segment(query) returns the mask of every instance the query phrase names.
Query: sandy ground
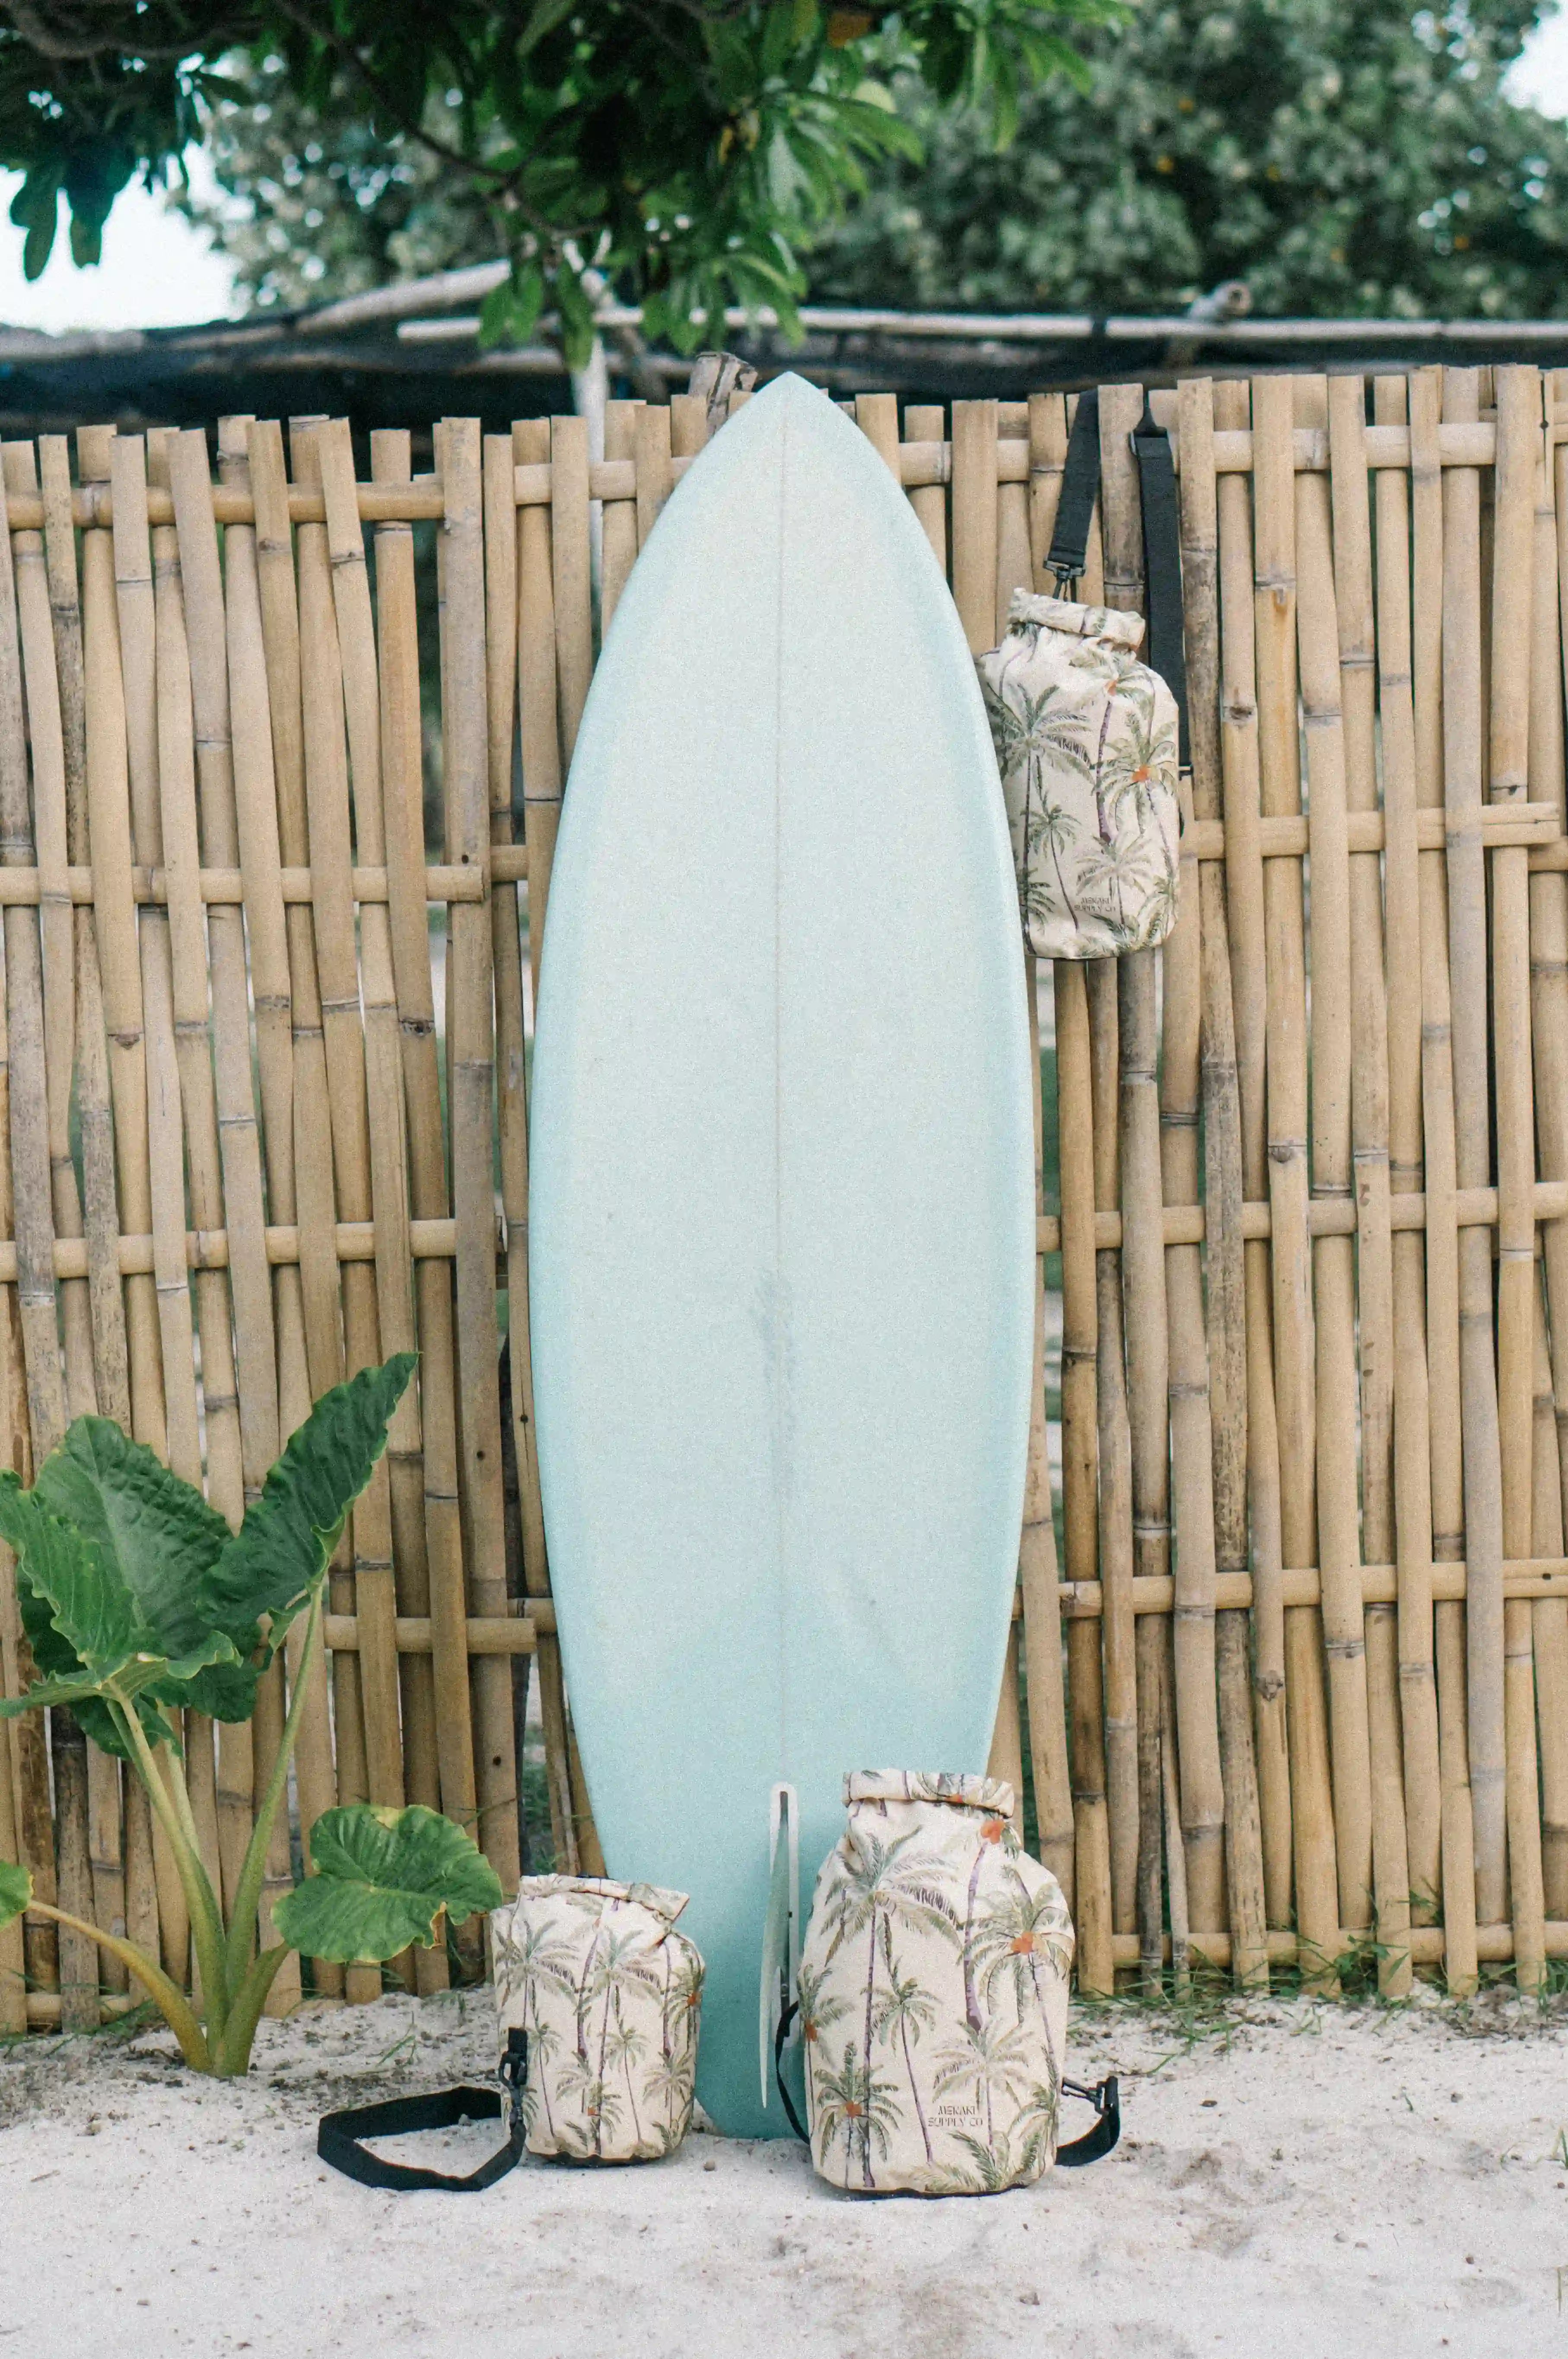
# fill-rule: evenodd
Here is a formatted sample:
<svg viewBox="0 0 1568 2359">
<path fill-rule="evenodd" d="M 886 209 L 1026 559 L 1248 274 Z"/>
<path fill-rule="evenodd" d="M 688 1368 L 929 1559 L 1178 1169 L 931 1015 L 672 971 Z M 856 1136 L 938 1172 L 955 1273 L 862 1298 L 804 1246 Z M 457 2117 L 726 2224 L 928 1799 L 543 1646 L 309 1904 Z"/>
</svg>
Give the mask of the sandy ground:
<svg viewBox="0 0 1568 2359">
<path fill-rule="evenodd" d="M 793 2144 L 751 2146 L 699 2134 L 669 2163 L 592 2173 L 528 2164 L 485 2196 L 373 2194 L 324 2169 L 312 2150 L 316 2115 L 333 2105 L 484 2075 L 491 2034 L 487 1994 L 307 2010 L 263 2030 L 251 2080 L 224 2085 L 190 2076 L 163 2034 L 27 2042 L 0 2056 L 0 2340 L 22 2354 L 286 2353 L 301 2359 L 416 2353 L 436 2359 L 990 2359 L 1007 2354 L 1316 2359 L 1452 2353 L 1454 2359 L 1568 2359 L 1568 2019 L 1495 1997 L 1461 2015 L 1432 2002 L 1396 2012 L 1279 2004 L 1233 2009 L 1194 2043 L 1170 2021 L 1129 2008 L 1076 2026 L 1073 2070 L 1087 2079 L 1114 2065 L 1125 2076 L 1125 2141 L 1111 2160 L 996 2198 L 866 2201 L 824 2189 Z M 447 2143 L 447 2167 L 478 2158 L 494 2131 L 476 2125 Z"/>
</svg>

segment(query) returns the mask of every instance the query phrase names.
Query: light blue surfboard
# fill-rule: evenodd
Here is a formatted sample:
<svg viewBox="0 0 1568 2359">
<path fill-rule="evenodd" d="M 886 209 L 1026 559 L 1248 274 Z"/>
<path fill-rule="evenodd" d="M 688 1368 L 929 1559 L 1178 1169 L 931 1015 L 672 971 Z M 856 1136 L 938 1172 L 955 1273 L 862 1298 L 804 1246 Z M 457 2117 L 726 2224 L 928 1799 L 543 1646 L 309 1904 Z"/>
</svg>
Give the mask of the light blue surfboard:
<svg viewBox="0 0 1568 2359">
<path fill-rule="evenodd" d="M 727 423 L 676 489 L 618 604 L 580 732 L 552 874 L 532 1082 L 530 1296 L 539 1468 L 564 1665 L 590 1796 L 610 1874 L 689 1891 L 688 1929 L 709 1962 L 697 2089 L 717 2125 L 734 2135 L 785 2135 L 779 2102 L 760 2103 L 757 1978 L 769 1883 L 769 1793 L 779 1780 L 797 1788 L 803 1904 L 842 1824 L 841 1777 L 861 1766 L 981 1772 L 988 1756 L 1016 1574 L 1029 1409 L 1035 1234 L 1029 1057 L 1020 930 L 1001 792 L 973 664 L 949 592 L 906 499 L 865 439 L 821 392 L 786 375 Z"/>
</svg>

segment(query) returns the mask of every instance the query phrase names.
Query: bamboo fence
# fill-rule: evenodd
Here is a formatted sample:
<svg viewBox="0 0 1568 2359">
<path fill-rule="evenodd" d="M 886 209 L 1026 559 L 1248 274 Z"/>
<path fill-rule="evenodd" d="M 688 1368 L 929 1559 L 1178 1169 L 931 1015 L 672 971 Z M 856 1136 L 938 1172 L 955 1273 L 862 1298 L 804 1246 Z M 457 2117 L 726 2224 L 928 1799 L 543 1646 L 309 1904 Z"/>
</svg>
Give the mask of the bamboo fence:
<svg viewBox="0 0 1568 2359">
<path fill-rule="evenodd" d="M 1568 375 L 1523 367 L 1187 383 L 1153 401 L 1177 448 L 1192 733 L 1180 921 L 1163 952 L 1029 977 L 1033 1021 L 1053 1025 L 1055 1087 L 1039 1109 L 1037 1368 L 1017 1608 L 993 1762 L 1031 1792 L 1037 1845 L 1073 1902 L 1085 1987 L 1211 1965 L 1255 1990 L 1285 1967 L 1327 1992 L 1356 1959 L 1394 1995 L 1422 1968 L 1466 1992 L 1488 1964 L 1537 1989 L 1568 1945 L 1568 854 L 1563 788 L 1564 619 L 1568 617 Z M 367 1361 L 417 1344 L 420 1375 L 331 1571 L 327 1666 L 308 1702 L 298 1761 L 299 1834 L 335 1800 L 425 1801 L 473 1828 L 505 1881 L 519 1873 L 518 1756 L 534 1667 L 555 1858 L 602 1867 L 561 1674 L 535 1453 L 528 1322 L 527 1037 L 562 791 L 601 636 L 664 502 L 713 429 L 703 401 L 611 404 L 601 461 L 576 419 L 439 426 L 434 473 L 413 475 L 407 433 L 375 434 L 364 482 L 343 420 L 225 419 L 215 433 L 89 430 L 0 450 L 0 1454 L 26 1478 L 74 1414 L 115 1416 L 236 1519 L 313 1396 Z M 920 409 L 875 394 L 844 406 L 909 495 L 977 652 L 996 641 L 1015 587 L 1041 588 L 1073 404 L 1058 395 Z M 191 1963 L 180 1888 L 139 1789 L 60 1712 L 0 1733 L 0 1855 L 26 1861 L 39 1892 Z M 197 1827 L 213 1875 L 229 1886 L 278 1741 L 294 1658 L 274 1669 L 249 1728 L 185 1725 Z M 0 1934 L 0 2032 L 90 2026 L 129 1997 L 90 1945 L 31 1919 Z M 1102 485 L 1083 595 L 1136 607 L 1143 595 L 1134 386 L 1103 388 Z M 0 1673 L 14 1694 L 29 1671 L 8 1562 L 0 1571 Z M 313 1965 L 317 1991 L 369 1998 L 380 1971 Z M 439 621 L 416 594 L 419 531 L 436 538 Z M 426 770 L 439 777 L 442 841 L 426 846 Z M 404 1973 L 440 1988 L 450 1961 L 420 1951 Z"/>
</svg>

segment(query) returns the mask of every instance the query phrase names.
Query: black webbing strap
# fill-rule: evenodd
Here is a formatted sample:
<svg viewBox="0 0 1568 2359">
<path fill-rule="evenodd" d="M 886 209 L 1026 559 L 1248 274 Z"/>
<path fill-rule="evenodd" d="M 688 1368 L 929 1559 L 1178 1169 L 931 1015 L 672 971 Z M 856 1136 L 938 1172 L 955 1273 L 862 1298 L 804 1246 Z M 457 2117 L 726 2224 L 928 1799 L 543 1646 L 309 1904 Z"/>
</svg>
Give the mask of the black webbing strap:
<svg viewBox="0 0 1568 2359">
<path fill-rule="evenodd" d="M 517 2095 L 526 2073 L 526 2034 L 513 2029 L 500 2071 L 506 2089 L 462 2087 L 341 2111 L 323 2116 L 319 2125 L 317 2152 L 331 2167 L 368 2188 L 384 2190 L 484 2191 L 510 2172 L 522 2157 L 524 2130 Z M 462 2121 L 505 2117 L 510 2115 L 507 2142 L 474 2171 L 463 2177 L 384 2160 L 367 2151 L 360 2141 L 451 2127 Z"/>
<path fill-rule="evenodd" d="M 802 2125 L 783 2078 L 782 2059 L 789 2034 L 799 2010 L 798 2001 L 790 2001 L 782 2012 L 776 2032 L 774 2055 L 776 2085 L 790 2126 L 798 2139 L 810 2146 L 809 2134 Z"/>
<path fill-rule="evenodd" d="M 1168 433 L 1157 424 L 1148 400 L 1131 441 L 1139 472 L 1146 579 L 1147 640 L 1144 651 L 1149 665 L 1170 687 L 1178 709 L 1180 768 L 1190 767 L 1179 520 L 1174 464 Z M 1100 485 L 1099 403 L 1096 390 L 1080 395 L 1070 437 L 1051 545 L 1046 562 L 1061 593 L 1074 594 L 1085 568 L 1090 523 Z"/>
<path fill-rule="evenodd" d="M 1147 661 L 1169 686 L 1177 705 L 1179 731 L 1178 767 L 1186 772 L 1190 765 L 1179 519 L 1174 464 L 1168 433 L 1156 424 L 1147 400 L 1143 417 L 1133 437 L 1133 449 L 1139 471 L 1146 573 Z"/>
<path fill-rule="evenodd" d="M 1079 397 L 1066 457 L 1047 568 L 1055 577 L 1059 594 L 1072 595 L 1085 569 L 1089 530 L 1099 487 L 1100 470 L 1098 392 L 1092 388 Z"/>
<path fill-rule="evenodd" d="M 1111 2152 L 1118 2143 L 1120 2127 L 1118 2081 L 1116 2076 L 1108 2076 L 1092 2089 L 1065 2080 L 1061 2082 L 1062 2093 L 1086 2100 L 1094 2105 L 1097 2118 L 1094 2126 L 1077 2139 L 1058 2147 L 1055 2158 L 1057 2169 L 1080 2168 Z"/>
</svg>

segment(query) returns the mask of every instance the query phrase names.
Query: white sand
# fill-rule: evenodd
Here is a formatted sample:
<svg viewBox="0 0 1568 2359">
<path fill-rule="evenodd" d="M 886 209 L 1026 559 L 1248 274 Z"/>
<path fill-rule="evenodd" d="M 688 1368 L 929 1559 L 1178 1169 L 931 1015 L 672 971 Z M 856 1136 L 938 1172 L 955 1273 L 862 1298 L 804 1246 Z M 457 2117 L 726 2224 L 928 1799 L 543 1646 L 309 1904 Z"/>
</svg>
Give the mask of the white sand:
<svg viewBox="0 0 1568 2359">
<path fill-rule="evenodd" d="M 528 2165 L 485 2196 L 373 2194 L 326 2170 L 313 2152 L 315 2115 L 332 2106 L 485 2074 L 491 2030 L 483 1994 L 349 2011 L 311 2008 L 263 2032 L 250 2081 L 215 2084 L 182 2071 L 165 2036 L 27 2043 L 0 2058 L 0 2341 L 35 2359 L 84 2350 L 125 2354 L 274 2353 L 306 2359 L 416 2353 L 432 2359 L 988 2359 L 1017 2351 L 1064 2359 L 1126 2354 L 1304 2359 L 1568 2355 L 1568 2016 L 1493 1997 L 1465 2016 L 1428 2002 L 1397 2013 L 1294 2004 L 1231 2010 L 1221 2036 L 1186 2048 L 1168 2022 L 1127 2011 L 1079 2029 L 1073 2067 L 1085 2080 L 1114 2064 L 1124 2073 L 1126 2134 L 1115 2158 L 998 2198 L 866 2201 L 824 2189 L 793 2144 L 749 2146 L 696 2135 L 670 2163 L 593 2173 Z M 476 2160 L 491 2131 L 459 2133 Z"/>
</svg>

